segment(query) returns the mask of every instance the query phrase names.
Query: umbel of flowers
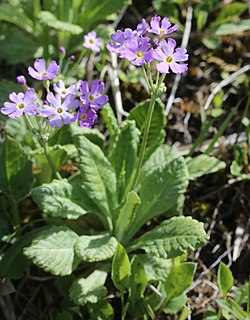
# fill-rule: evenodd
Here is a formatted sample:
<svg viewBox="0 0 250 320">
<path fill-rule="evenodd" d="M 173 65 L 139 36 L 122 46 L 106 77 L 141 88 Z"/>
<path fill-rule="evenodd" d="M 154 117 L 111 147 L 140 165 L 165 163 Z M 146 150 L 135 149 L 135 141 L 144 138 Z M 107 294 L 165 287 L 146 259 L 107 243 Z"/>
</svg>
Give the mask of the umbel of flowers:
<svg viewBox="0 0 250 320">
<path fill-rule="evenodd" d="M 36 59 L 34 66 L 27 69 L 30 76 L 37 80 L 42 80 L 47 91 L 45 100 L 41 102 L 41 101 L 33 88 L 27 88 L 25 93 L 21 92 L 17 93 L 13 91 L 9 96 L 10 102 L 5 102 L 1 111 L 3 114 L 7 115 L 11 118 L 17 118 L 23 115 L 33 116 L 45 118 L 48 123 L 51 127 L 59 127 L 65 124 L 69 124 L 77 121 L 80 126 L 84 126 L 90 128 L 98 118 L 97 111 L 101 109 L 108 101 L 108 96 L 103 94 L 104 88 L 104 83 L 99 80 L 94 80 L 89 88 L 87 81 L 81 81 L 78 83 L 73 83 L 67 88 L 63 80 L 60 80 L 52 86 L 53 90 L 50 89 L 50 80 L 54 79 L 58 74 L 59 68 L 56 61 L 52 60 L 47 67 L 44 59 Z M 26 80 L 22 75 L 17 78 L 18 83 L 26 87 Z"/>
</svg>

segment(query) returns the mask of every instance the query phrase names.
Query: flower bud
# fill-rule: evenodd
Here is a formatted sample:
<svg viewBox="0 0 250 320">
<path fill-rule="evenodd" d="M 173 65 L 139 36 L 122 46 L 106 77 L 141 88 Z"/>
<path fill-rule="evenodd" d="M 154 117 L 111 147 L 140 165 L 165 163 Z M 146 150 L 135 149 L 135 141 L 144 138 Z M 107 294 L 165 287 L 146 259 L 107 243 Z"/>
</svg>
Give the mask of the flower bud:
<svg viewBox="0 0 250 320">
<path fill-rule="evenodd" d="M 26 85 L 26 78 L 22 75 L 18 76 L 16 79 L 18 84 L 21 85 Z"/>
</svg>

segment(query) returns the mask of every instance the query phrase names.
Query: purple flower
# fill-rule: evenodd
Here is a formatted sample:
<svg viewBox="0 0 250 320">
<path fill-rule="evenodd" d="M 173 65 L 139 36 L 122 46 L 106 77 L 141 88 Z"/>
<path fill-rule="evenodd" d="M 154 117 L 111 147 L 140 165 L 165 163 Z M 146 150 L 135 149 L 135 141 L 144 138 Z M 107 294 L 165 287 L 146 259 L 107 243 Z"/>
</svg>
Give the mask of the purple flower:
<svg viewBox="0 0 250 320">
<path fill-rule="evenodd" d="M 69 58 L 70 61 L 72 62 L 76 61 L 76 56 L 75 55 L 71 55 Z"/>
<path fill-rule="evenodd" d="M 138 38 L 127 43 L 126 49 L 124 54 L 126 59 L 130 60 L 134 65 L 139 66 L 140 66 L 147 62 L 151 62 L 153 59 L 153 49 L 152 51 L 149 41 L 151 40 L 147 37 L 143 37 L 145 38 Z"/>
<path fill-rule="evenodd" d="M 66 51 L 65 47 L 61 46 L 60 45 L 59 52 L 63 55 L 65 55 Z"/>
<path fill-rule="evenodd" d="M 92 31 L 94 32 L 89 32 L 88 34 L 84 36 L 84 41 L 83 46 L 90 49 L 95 52 L 99 52 L 102 44 L 102 39 L 100 38 L 96 38 L 96 32 Z"/>
<path fill-rule="evenodd" d="M 65 98 L 66 95 L 71 94 L 76 94 L 77 92 L 76 84 L 72 84 L 67 88 L 66 89 L 64 81 L 60 80 L 58 81 L 58 85 L 56 84 L 53 85 L 53 88 L 56 93 L 60 94 L 62 98 Z"/>
<path fill-rule="evenodd" d="M 159 47 L 155 50 L 153 55 L 155 59 L 161 61 L 161 62 L 156 64 L 157 70 L 161 73 L 169 73 L 169 68 L 175 73 L 183 73 L 188 70 L 187 69 L 188 64 L 179 64 L 176 62 L 180 62 L 185 61 L 188 59 L 188 55 L 186 49 L 182 48 L 176 48 L 175 50 L 176 45 L 176 41 L 174 39 L 170 38 L 169 38 L 167 43 L 164 39 L 160 43 L 160 47 Z"/>
<path fill-rule="evenodd" d="M 143 19 L 141 23 L 137 25 L 136 32 L 137 36 L 142 36 L 147 32 L 148 28 L 147 24 L 145 19 Z"/>
<path fill-rule="evenodd" d="M 162 22 L 161 21 L 161 17 L 157 16 L 156 16 L 151 19 L 150 24 L 151 28 L 148 29 L 149 32 L 159 35 L 162 40 L 165 34 L 166 35 L 172 33 L 178 29 L 178 24 L 176 24 L 171 27 L 171 24 L 168 18 L 166 17 L 165 16 L 162 20 Z"/>
<path fill-rule="evenodd" d="M 26 78 L 22 75 L 18 76 L 16 79 L 18 84 L 24 86 L 22 85 L 26 85 Z"/>
<path fill-rule="evenodd" d="M 136 38 L 137 37 L 136 32 L 129 28 L 126 28 L 124 32 L 123 32 L 120 30 L 119 30 L 114 34 L 113 34 L 109 37 L 115 42 L 109 42 L 106 47 L 111 52 L 119 53 L 120 54 L 120 58 L 124 58 L 124 51 L 128 42 Z"/>
<path fill-rule="evenodd" d="M 82 81 L 79 89 L 83 95 L 79 96 L 84 105 L 88 105 L 89 106 L 96 111 L 102 108 L 108 101 L 108 96 L 101 93 L 104 91 L 104 83 L 99 80 L 93 80 L 92 84 L 90 89 L 87 81 Z"/>
<path fill-rule="evenodd" d="M 69 113 L 69 110 L 74 109 L 78 107 L 80 103 L 77 99 L 76 101 L 74 94 L 69 94 L 65 96 L 65 98 L 62 103 L 62 97 L 58 93 L 55 97 L 51 91 L 47 95 L 47 100 L 49 104 L 50 105 L 44 105 L 43 109 L 41 109 L 38 114 L 44 117 L 49 118 L 49 123 L 51 127 L 55 127 L 53 126 L 59 127 L 63 124 L 63 120 L 65 124 L 69 124 L 74 121 L 75 121 L 75 117 L 76 118 L 74 114 Z"/>
<path fill-rule="evenodd" d="M 34 101 L 38 99 L 37 98 L 34 94 L 35 93 L 34 89 L 27 89 L 25 93 L 17 93 L 13 92 L 9 95 L 9 99 L 13 102 L 6 102 L 3 104 L 4 106 L 1 110 L 2 113 L 9 116 L 11 118 L 16 118 L 21 117 L 24 113 L 28 115 L 33 115 L 37 112 L 36 111 L 39 106 L 39 104 L 34 104 Z"/>
<path fill-rule="evenodd" d="M 30 67 L 29 66 L 28 71 L 31 76 L 32 77 L 38 80 L 50 80 L 56 77 L 59 71 L 59 67 L 56 62 L 57 61 L 52 60 L 49 64 L 47 70 L 46 67 L 46 63 L 44 59 L 36 59 L 34 64 L 34 68 Z"/>
<path fill-rule="evenodd" d="M 97 119 L 98 117 L 96 113 L 93 109 L 89 109 L 88 105 L 85 105 L 81 106 L 77 114 L 77 120 L 79 121 L 79 125 L 82 126 L 89 128 L 91 128 L 94 123 Z"/>
</svg>

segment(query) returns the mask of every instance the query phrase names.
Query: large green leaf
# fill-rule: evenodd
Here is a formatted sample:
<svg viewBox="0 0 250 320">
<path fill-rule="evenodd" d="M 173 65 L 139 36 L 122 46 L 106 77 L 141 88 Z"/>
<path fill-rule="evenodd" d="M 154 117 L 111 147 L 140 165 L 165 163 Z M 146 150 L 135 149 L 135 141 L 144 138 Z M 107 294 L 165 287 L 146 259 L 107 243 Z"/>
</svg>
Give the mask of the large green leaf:
<svg viewBox="0 0 250 320">
<path fill-rule="evenodd" d="M 97 21 L 105 19 L 107 16 L 115 13 L 119 13 L 123 8 L 125 6 L 130 5 L 132 1 L 130 0 L 121 0 L 117 1 L 111 0 L 105 0 L 101 1 L 97 0 L 86 0 L 83 3 L 82 7 L 81 5 L 81 11 L 77 19 L 77 23 L 83 27 L 84 28 L 89 28 L 92 26 L 96 25 Z"/>
<path fill-rule="evenodd" d="M 12 28 L 8 28 L 8 30 L 4 33 L 1 32 L 0 43 L 0 59 L 6 60 L 10 64 L 16 64 L 22 62 L 24 62 L 33 57 L 39 46 L 38 42 L 34 41 L 34 39 L 20 30 Z"/>
<path fill-rule="evenodd" d="M 79 185 L 75 183 L 70 183 L 66 179 L 62 180 L 55 180 L 48 184 L 44 184 L 41 186 L 37 187 L 32 190 L 32 197 L 37 204 L 43 211 L 47 216 L 58 218 L 76 219 L 80 216 L 85 214 L 89 212 L 96 212 L 97 210 L 95 204 L 88 197 L 85 190 Z"/>
<path fill-rule="evenodd" d="M 131 275 L 129 279 L 129 293 L 131 304 L 133 309 L 135 305 L 144 296 L 144 292 L 146 288 L 148 283 L 143 263 L 139 257 L 135 255 L 134 255 L 131 261 Z"/>
<path fill-rule="evenodd" d="M 113 111 L 110 105 L 108 104 L 102 108 L 100 112 L 102 116 L 107 128 L 109 132 L 109 136 L 111 137 L 118 133 L 119 129 L 118 123 Z"/>
<path fill-rule="evenodd" d="M 169 274 L 171 270 L 172 266 L 173 263 L 171 259 L 166 259 L 157 257 L 150 254 L 142 254 L 138 257 L 143 261 L 146 274 L 148 282 L 155 281 L 165 281 Z"/>
<path fill-rule="evenodd" d="M 41 11 L 39 14 L 38 18 L 40 19 L 42 23 L 50 27 L 60 31 L 66 31 L 74 35 L 77 35 L 82 33 L 83 31 L 82 27 L 79 26 L 68 22 L 58 20 L 51 12 L 47 11 Z"/>
<path fill-rule="evenodd" d="M 156 100 L 153 114 L 150 126 L 148 138 L 145 155 L 144 160 L 148 159 L 148 158 L 153 152 L 156 148 L 164 142 L 165 137 L 165 133 L 164 129 L 166 124 L 166 118 L 164 114 L 164 104 L 160 100 Z M 141 133 L 142 138 L 144 133 L 145 127 L 145 123 L 150 102 L 150 99 L 149 99 L 139 104 L 133 109 L 132 109 L 128 118 L 130 120 L 135 120 L 137 126 Z"/>
<path fill-rule="evenodd" d="M 119 209 L 117 209 L 118 215 L 114 217 L 115 233 L 117 240 L 122 242 L 124 236 L 127 232 L 134 217 L 134 214 L 136 209 L 140 202 L 140 199 L 137 194 L 133 191 L 132 191 L 128 193 L 125 201 Z"/>
<path fill-rule="evenodd" d="M 117 250 L 113 258 L 111 276 L 114 284 L 119 291 L 123 294 L 126 287 L 128 287 L 129 279 L 129 278 L 131 274 L 131 268 L 128 256 L 126 251 L 123 247 L 122 245 L 118 244 Z"/>
<path fill-rule="evenodd" d="M 210 156 L 203 154 L 193 158 L 186 158 L 187 167 L 188 167 L 189 178 L 190 180 L 194 180 L 204 175 L 216 172 L 226 167 L 226 163 L 225 162 L 220 160 L 215 157 Z"/>
<path fill-rule="evenodd" d="M 0 5 L 0 21 L 4 21 L 9 22 L 16 25 L 21 28 L 30 33 L 33 33 L 34 29 L 33 23 L 32 20 L 27 17 L 22 9 L 15 6 L 15 7 L 10 4 L 4 3 Z"/>
<path fill-rule="evenodd" d="M 32 163 L 24 152 L 20 144 L 16 141 L 6 136 L 5 140 L 0 151 L 0 190 L 15 201 L 17 202 L 26 196 L 27 196 L 30 190 L 33 183 Z"/>
<path fill-rule="evenodd" d="M 96 270 L 90 274 L 87 278 L 82 278 L 75 281 L 73 283 L 69 291 L 70 297 L 73 302 L 78 305 L 84 305 L 88 302 L 91 303 L 95 303 L 99 300 L 105 295 L 107 291 L 105 287 L 104 286 L 107 276 L 107 272 L 102 270 Z"/>
<path fill-rule="evenodd" d="M 116 173 L 118 194 L 118 198 L 120 201 L 123 197 L 127 186 L 132 177 L 135 170 L 137 158 L 137 148 L 139 140 L 140 131 L 136 128 L 135 121 L 125 121 L 122 126 L 120 131 L 115 145 L 110 156 L 110 160 L 113 167 Z"/>
<path fill-rule="evenodd" d="M 101 148 L 103 147 L 105 141 L 105 137 L 99 130 L 94 128 L 90 128 L 82 127 L 74 123 L 73 123 L 69 126 L 69 130 L 72 136 L 78 135 L 82 135 L 84 136 L 93 143 L 97 145 Z"/>
<path fill-rule="evenodd" d="M 215 32 L 215 35 L 221 36 L 223 35 L 240 33 L 246 31 L 250 30 L 250 19 L 243 19 L 239 21 L 239 22 L 223 24 L 219 26 Z"/>
<path fill-rule="evenodd" d="M 37 265 L 46 271 L 50 272 L 54 275 L 59 275 L 61 276 L 70 275 L 77 265 L 79 261 L 78 260 L 74 253 L 74 245 L 78 238 L 77 234 L 71 230 L 65 227 L 57 226 L 52 227 L 40 232 L 33 240 L 30 246 L 24 248 L 24 254 L 34 262 Z"/>
<path fill-rule="evenodd" d="M 77 241 L 75 245 L 75 251 L 80 260 L 91 262 L 100 261 L 106 260 L 112 258 L 115 252 L 116 252 L 117 244 L 117 240 L 113 237 L 112 237 L 108 234 L 100 234 L 102 235 L 84 236 L 80 236 Z"/>
<path fill-rule="evenodd" d="M 138 249 L 144 249 L 148 253 L 153 255 L 157 257 L 168 258 L 172 258 L 183 254 L 196 249 L 205 244 L 208 239 L 203 227 L 203 223 L 199 222 L 189 217 L 180 216 L 182 217 L 174 217 L 161 223 L 159 226 L 149 231 L 142 236 L 138 239 L 133 242 L 129 249 L 131 251 Z"/>
<path fill-rule="evenodd" d="M 102 212 L 109 226 L 107 226 L 110 230 L 113 228 L 112 221 L 112 216 L 117 204 L 116 181 L 115 173 L 112 168 L 110 163 L 104 155 L 101 149 L 96 145 L 92 143 L 86 138 L 83 136 L 75 136 L 74 138 L 75 144 L 78 150 L 79 156 L 79 164 L 81 172 L 83 179 L 84 187 L 88 195 L 95 203 Z"/>
<path fill-rule="evenodd" d="M 180 198 L 186 190 L 188 183 L 188 173 L 184 158 L 179 157 L 160 167 L 155 167 L 147 173 L 141 181 L 141 187 L 139 195 L 140 195 L 141 203 L 137 208 L 134 218 L 131 224 L 131 227 L 127 235 L 127 239 L 129 239 L 148 221 L 153 218 L 174 208 L 178 205 Z"/>
</svg>

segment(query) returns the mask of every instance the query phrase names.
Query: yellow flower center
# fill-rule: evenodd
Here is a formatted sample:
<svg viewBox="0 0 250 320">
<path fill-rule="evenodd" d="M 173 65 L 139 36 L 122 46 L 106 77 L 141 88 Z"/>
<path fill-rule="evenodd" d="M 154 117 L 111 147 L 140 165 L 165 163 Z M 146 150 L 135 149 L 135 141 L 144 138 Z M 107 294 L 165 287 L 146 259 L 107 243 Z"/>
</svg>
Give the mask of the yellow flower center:
<svg viewBox="0 0 250 320">
<path fill-rule="evenodd" d="M 161 29 L 158 31 L 160 35 L 164 34 L 165 32 L 165 30 Z"/>
<path fill-rule="evenodd" d="M 87 117 L 86 114 L 82 114 L 81 117 L 82 120 L 86 120 Z"/>
<path fill-rule="evenodd" d="M 63 109 L 60 107 L 58 107 L 56 111 L 58 112 L 56 113 L 60 113 L 59 114 L 63 112 Z"/>
<path fill-rule="evenodd" d="M 136 53 L 136 55 L 138 58 L 142 58 L 144 55 L 144 53 L 140 51 Z"/>
<path fill-rule="evenodd" d="M 19 103 L 17 106 L 18 109 L 24 109 L 24 104 L 23 103 Z"/>
<path fill-rule="evenodd" d="M 47 72 L 44 72 L 40 75 L 43 76 L 47 76 L 48 75 Z"/>
<path fill-rule="evenodd" d="M 170 56 L 167 56 L 165 59 L 165 60 L 167 63 L 171 63 L 173 60 L 174 59 Z"/>
<path fill-rule="evenodd" d="M 96 100 L 95 99 L 95 98 L 91 93 L 89 96 L 89 100 L 92 101 Z"/>
<path fill-rule="evenodd" d="M 94 40 L 93 39 L 89 39 L 89 43 L 92 44 L 94 44 Z"/>
<path fill-rule="evenodd" d="M 62 95 L 66 95 L 66 91 L 64 90 L 62 90 L 61 93 Z"/>
</svg>

